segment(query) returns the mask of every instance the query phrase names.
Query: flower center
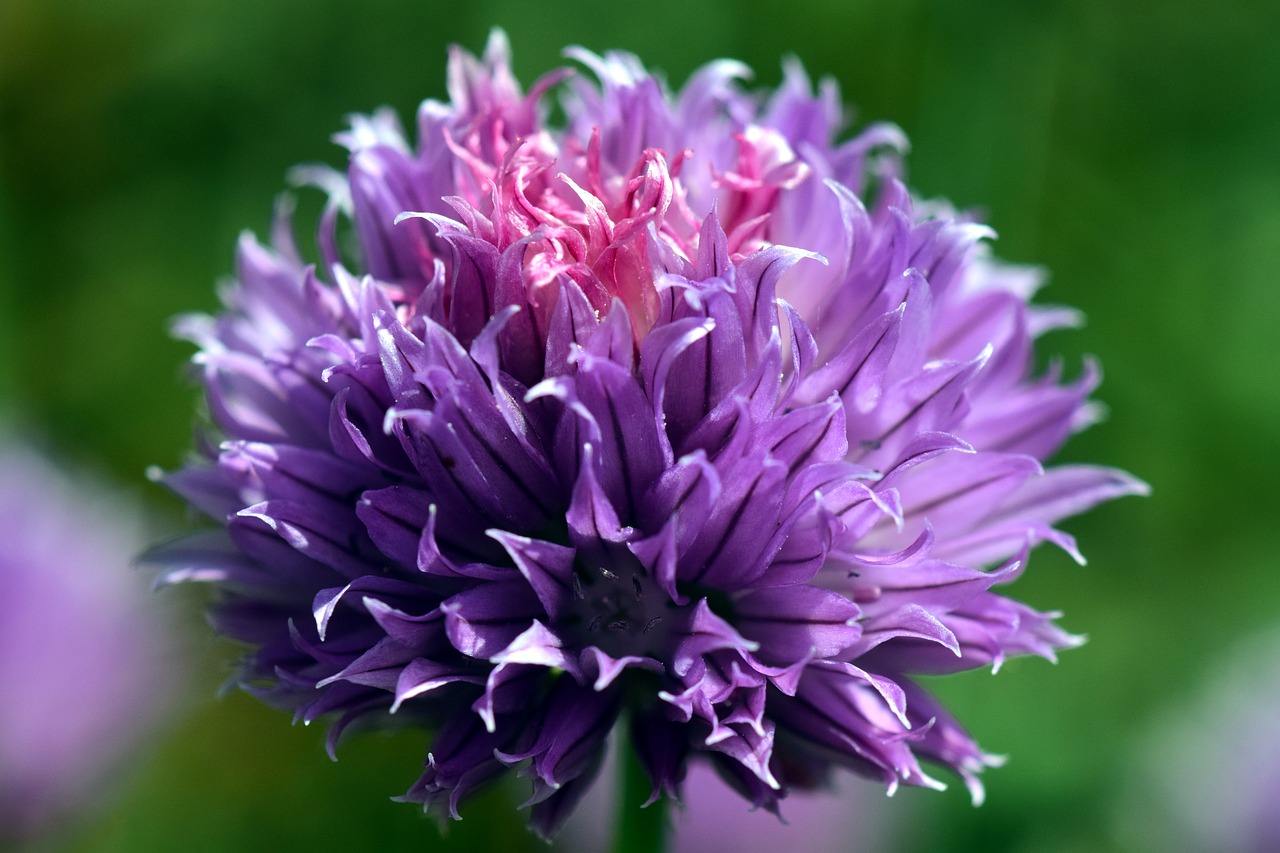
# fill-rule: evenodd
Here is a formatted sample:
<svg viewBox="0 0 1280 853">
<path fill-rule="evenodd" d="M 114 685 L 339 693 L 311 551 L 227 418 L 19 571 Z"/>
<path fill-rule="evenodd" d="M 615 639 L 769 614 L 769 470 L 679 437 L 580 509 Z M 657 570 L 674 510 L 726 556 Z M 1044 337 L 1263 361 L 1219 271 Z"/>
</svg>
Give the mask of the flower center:
<svg viewBox="0 0 1280 853">
<path fill-rule="evenodd" d="M 581 647 L 595 646 L 615 658 L 635 656 L 664 660 L 668 658 L 673 638 L 688 620 L 688 606 L 675 605 L 638 563 L 632 558 L 606 566 L 588 567 L 581 565 L 576 568 L 572 581 L 574 603 L 564 618 L 565 632 L 573 643 Z"/>
</svg>

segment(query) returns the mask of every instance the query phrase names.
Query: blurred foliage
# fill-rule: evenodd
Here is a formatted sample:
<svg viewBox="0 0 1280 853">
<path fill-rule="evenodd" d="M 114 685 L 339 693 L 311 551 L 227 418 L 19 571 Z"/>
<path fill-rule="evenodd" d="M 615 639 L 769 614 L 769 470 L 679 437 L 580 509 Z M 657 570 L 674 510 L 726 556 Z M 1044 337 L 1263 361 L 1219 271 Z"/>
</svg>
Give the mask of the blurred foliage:
<svg viewBox="0 0 1280 853">
<path fill-rule="evenodd" d="M 982 208 L 1000 235 L 999 254 L 1053 272 L 1042 299 L 1083 308 L 1090 325 L 1041 342 L 1075 371 L 1084 352 L 1098 355 L 1108 374 L 1100 394 L 1112 418 L 1072 441 L 1062 457 L 1121 465 L 1152 482 L 1154 498 L 1110 505 L 1067 525 L 1092 561 L 1083 569 L 1042 548 L 1018 591 L 1034 605 L 1067 610 L 1066 626 L 1092 639 L 1056 666 L 1030 660 L 933 684 L 989 749 L 1013 756 L 1008 767 L 988 773 L 988 803 L 974 810 L 958 785 L 945 795 L 905 790 L 883 808 L 904 814 L 898 848 L 1066 851 L 1118 848 L 1118 797 L 1137 741 L 1161 708 L 1179 700 L 1235 638 L 1280 620 L 1275 488 L 1280 456 L 1264 450 L 1279 421 L 1280 305 L 1280 64 L 1274 60 L 1280 5 L 1224 0 L 1209 13 L 1190 0 L 1150 4 L 950 0 L 654 1 L 615 8 L 581 0 L 471 2 L 290 0 L 250 4 L 226 0 L 0 0 L 0 416 L 43 435 L 62 452 L 138 484 L 147 465 L 177 466 L 189 446 L 197 394 L 181 370 L 190 350 L 165 334 L 173 315 L 217 307 L 214 283 L 230 274 L 233 244 L 241 228 L 264 232 L 287 169 L 297 162 L 342 160 L 329 138 L 347 114 L 389 104 L 408 117 L 422 97 L 442 97 L 445 46 L 455 41 L 478 51 L 493 24 L 509 30 L 518 76 L 527 83 L 557 63 L 562 45 L 631 49 L 677 84 L 706 59 L 733 55 L 756 68 L 760 86 L 778 82 L 780 57 L 794 52 L 813 74 L 837 78 L 859 121 L 894 120 L 912 137 L 911 182 L 919 192 Z M 188 714 L 167 732 L 105 812 L 66 834 L 56 846 L 71 851 L 532 849 L 512 808 L 475 805 L 444 839 L 411 807 L 386 802 L 413 781 L 426 744 L 414 733 L 356 736 L 334 766 L 323 757 L 320 732 L 295 728 L 242 694 L 214 701 L 216 675 L 233 652 L 209 639 L 194 593 L 166 592 L 186 612 L 196 650 Z M 152 487 L 152 509 L 180 527 L 178 502 Z M 319 204 L 304 192 L 301 221 Z"/>
</svg>

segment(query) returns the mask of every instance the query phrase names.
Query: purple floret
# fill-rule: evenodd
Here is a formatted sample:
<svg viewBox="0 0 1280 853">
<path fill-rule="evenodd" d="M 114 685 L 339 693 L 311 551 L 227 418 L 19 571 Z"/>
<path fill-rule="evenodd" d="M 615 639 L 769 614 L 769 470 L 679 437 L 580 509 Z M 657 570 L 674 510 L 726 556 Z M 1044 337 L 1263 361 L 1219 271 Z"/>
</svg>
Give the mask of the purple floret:
<svg viewBox="0 0 1280 853">
<path fill-rule="evenodd" d="M 1076 549 L 1055 521 L 1145 486 L 1119 471 L 1080 465 L 1044 470 L 1039 462 L 1091 419 L 1095 369 L 1070 385 L 1032 371 L 1032 338 L 1075 319 L 1073 312 L 1029 307 L 1036 274 L 992 261 L 982 241 L 991 231 L 940 205 L 915 202 L 897 177 L 901 132 L 878 125 L 843 143 L 839 96 L 829 82 L 815 95 L 799 66 L 789 64 L 782 88 L 764 101 L 742 90 L 743 66 L 712 62 L 673 95 L 630 55 L 569 51 L 591 74 L 552 73 L 524 95 L 509 72 L 506 40 L 495 34 L 482 58 L 451 54 L 448 104 L 428 100 L 419 111 L 416 149 L 389 114 L 357 118 L 338 140 L 352 152 L 346 175 L 311 166 L 298 174 L 330 192 L 319 227 L 320 264 L 305 264 L 282 218 L 269 249 L 246 236 L 223 314 L 182 320 L 179 332 L 199 345 L 208 409 L 222 441 L 165 482 L 226 528 L 169 550 L 168 579 L 212 581 L 222 592 L 212 614 L 218 629 L 253 646 L 239 680 L 248 689 L 306 721 L 336 715 L 331 744 L 348 724 L 407 716 L 434 734 L 425 772 L 404 798 L 455 817 L 462 800 L 513 767 L 532 781 L 532 827 L 553 833 L 598 772 L 607 735 L 622 722 L 659 795 L 677 795 L 689 761 L 704 758 L 751 803 L 773 810 L 790 789 L 818 786 L 838 766 L 896 785 L 934 785 L 920 759 L 954 770 L 980 799 L 977 773 L 994 762 L 910 676 L 964 670 L 1077 644 L 1046 615 L 999 595 L 1040 540 Z M 560 88 L 567 126 L 545 124 L 546 91 Z M 345 222 L 351 222 L 359 260 L 348 257 Z"/>
</svg>

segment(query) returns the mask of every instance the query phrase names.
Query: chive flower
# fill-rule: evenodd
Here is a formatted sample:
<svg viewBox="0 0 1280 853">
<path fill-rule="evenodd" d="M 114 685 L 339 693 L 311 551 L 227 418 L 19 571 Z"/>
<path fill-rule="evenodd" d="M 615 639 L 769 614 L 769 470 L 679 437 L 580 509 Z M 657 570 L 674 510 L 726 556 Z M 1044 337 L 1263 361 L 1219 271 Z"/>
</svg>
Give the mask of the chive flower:
<svg viewBox="0 0 1280 853">
<path fill-rule="evenodd" d="M 296 176 L 327 191 L 314 264 L 298 250 L 284 209 L 268 246 L 244 236 L 221 314 L 181 319 L 178 333 L 195 343 L 214 435 L 191 464 L 163 479 L 220 528 L 162 551 L 166 580 L 214 583 L 216 629 L 249 645 L 238 683 L 305 722 L 331 717 L 331 747 L 349 725 L 405 720 L 432 733 L 424 772 L 402 798 L 454 818 L 466 798 L 508 773 L 528 778 L 531 827 L 550 836 L 590 786 L 614 730 L 638 760 L 653 798 L 678 797 L 688 764 L 703 761 L 753 806 L 774 810 L 790 790 L 818 787 L 839 769 L 897 785 L 943 787 L 926 765 L 956 773 L 980 800 L 979 772 L 995 762 L 913 677 L 965 670 L 1078 645 L 1053 619 L 1001 594 L 1042 540 L 1078 553 L 1055 521 L 1144 486 L 1121 471 L 1041 462 L 1094 416 L 1095 366 L 1065 384 L 1057 367 L 1035 374 L 1032 340 L 1078 319 L 1072 310 L 1029 306 L 1039 275 L 992 259 L 988 228 L 940 203 L 915 201 L 900 178 L 903 134 L 876 124 L 847 139 L 838 91 L 826 81 L 815 91 L 796 62 L 775 93 L 748 92 L 744 65 L 713 61 L 674 93 L 629 54 L 566 51 L 581 69 L 554 71 L 524 92 L 510 73 L 507 40 L 496 33 L 481 58 L 455 49 L 448 64 L 448 102 L 425 101 L 410 135 L 388 111 L 356 117 L 337 140 L 350 151 L 346 173 L 306 166 Z M 548 123 L 552 98 L 565 120 Z"/>
<path fill-rule="evenodd" d="M 0 850 L 46 843 L 96 812 L 123 788 L 129 756 L 154 733 L 175 694 L 168 633 L 153 612 L 144 583 L 130 565 L 144 538 L 139 520 L 116 495 L 84 476 L 59 469 L 31 448 L 6 436 L 0 444 L 0 675 Z"/>
</svg>

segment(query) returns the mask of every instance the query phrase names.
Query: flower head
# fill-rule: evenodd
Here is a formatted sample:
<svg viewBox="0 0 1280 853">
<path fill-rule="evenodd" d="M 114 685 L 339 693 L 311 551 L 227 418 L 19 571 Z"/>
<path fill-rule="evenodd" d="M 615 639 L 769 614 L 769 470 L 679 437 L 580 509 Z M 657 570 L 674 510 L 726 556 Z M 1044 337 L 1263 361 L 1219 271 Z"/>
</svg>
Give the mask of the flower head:
<svg viewBox="0 0 1280 853">
<path fill-rule="evenodd" d="M 1045 615 L 995 592 L 1019 574 L 1029 548 L 1045 538 L 1075 551 L 1054 521 L 1142 486 L 1116 470 L 1075 466 L 1043 471 L 1039 461 L 1090 419 L 1094 369 L 1072 384 L 1031 373 L 1031 339 L 1075 314 L 1027 306 L 1037 276 L 993 262 L 981 242 L 990 231 L 940 205 L 917 205 L 896 176 L 901 133 L 878 125 L 843 143 L 839 97 L 828 83 L 817 93 L 793 63 L 780 90 L 763 100 L 742 90 L 743 66 L 712 62 L 673 95 L 632 56 L 568 51 L 589 73 L 554 72 L 524 94 L 510 74 L 505 39 L 495 34 L 481 59 L 456 50 L 449 64 L 449 103 L 423 103 L 414 146 L 389 113 L 357 118 L 338 140 L 351 151 L 346 175 L 310 166 L 298 174 L 331 194 L 319 227 L 320 264 L 305 264 L 282 217 L 270 249 L 246 236 L 222 315 L 182 321 L 181 332 L 197 343 L 211 417 L 224 440 L 167 482 L 226 528 L 169 554 L 169 578 L 214 581 L 223 592 L 213 614 L 219 629 L 252 645 L 242 683 L 306 721 L 334 714 L 333 741 L 348 723 L 408 715 L 434 732 L 426 770 L 405 798 L 451 814 L 471 792 L 514 767 L 532 780 L 532 825 L 551 833 L 591 782 L 609 732 L 622 722 L 659 795 L 677 793 L 688 761 L 701 756 L 751 803 L 773 809 L 790 788 L 816 786 L 839 766 L 897 785 L 940 785 L 919 765 L 922 758 L 957 771 L 980 796 L 975 774 L 992 761 L 910 675 L 967 669 L 1076 644 Z M 566 126 L 548 127 L 542 105 L 553 88 L 561 89 Z"/>
<path fill-rule="evenodd" d="M 148 608 L 146 590 L 130 572 L 130 563 L 142 539 L 139 525 L 120 510 L 116 499 L 78 479 L 74 483 L 38 455 L 15 444 L 0 445 L 0 608 L 0 762 L 0 847 L 34 837 L 94 810 L 120 786 L 102 784 L 160 714 L 170 695 L 163 632 Z"/>
</svg>

